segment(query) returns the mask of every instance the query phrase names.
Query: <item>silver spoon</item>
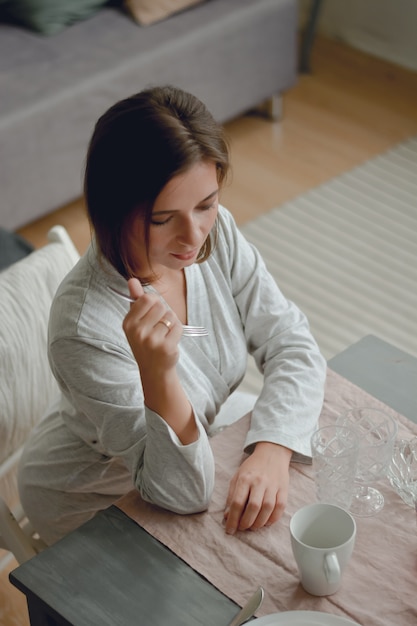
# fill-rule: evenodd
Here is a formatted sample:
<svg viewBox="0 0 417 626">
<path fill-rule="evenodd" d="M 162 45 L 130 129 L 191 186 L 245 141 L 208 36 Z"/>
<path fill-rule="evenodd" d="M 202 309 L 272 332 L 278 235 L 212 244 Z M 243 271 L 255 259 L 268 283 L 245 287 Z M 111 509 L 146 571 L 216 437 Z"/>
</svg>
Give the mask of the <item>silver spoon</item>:
<svg viewBox="0 0 417 626">
<path fill-rule="evenodd" d="M 264 596 L 264 589 L 260 586 L 250 598 L 239 612 L 233 619 L 228 626 L 240 626 L 245 623 L 248 619 L 252 617 L 262 603 Z"/>
</svg>

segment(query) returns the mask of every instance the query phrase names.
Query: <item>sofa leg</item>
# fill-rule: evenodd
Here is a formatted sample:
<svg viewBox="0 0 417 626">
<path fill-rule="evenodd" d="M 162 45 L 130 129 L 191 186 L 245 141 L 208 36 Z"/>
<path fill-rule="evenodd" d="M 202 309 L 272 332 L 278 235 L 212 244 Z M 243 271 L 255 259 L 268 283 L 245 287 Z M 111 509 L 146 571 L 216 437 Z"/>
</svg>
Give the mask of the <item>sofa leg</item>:
<svg viewBox="0 0 417 626">
<path fill-rule="evenodd" d="M 272 121 L 278 121 L 282 119 L 283 111 L 283 98 L 281 94 L 275 94 L 256 107 L 254 111 Z"/>
</svg>

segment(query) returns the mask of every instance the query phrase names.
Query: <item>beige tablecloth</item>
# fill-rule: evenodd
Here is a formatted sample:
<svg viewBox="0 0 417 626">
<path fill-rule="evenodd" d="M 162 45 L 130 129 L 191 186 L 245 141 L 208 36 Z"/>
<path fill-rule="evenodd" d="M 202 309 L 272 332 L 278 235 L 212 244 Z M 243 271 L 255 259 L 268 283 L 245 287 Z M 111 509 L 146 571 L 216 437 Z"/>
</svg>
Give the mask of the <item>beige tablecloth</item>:
<svg viewBox="0 0 417 626">
<path fill-rule="evenodd" d="M 316 501 L 311 465 L 295 463 L 291 465 L 289 502 L 283 518 L 272 527 L 253 532 L 239 532 L 233 536 L 226 535 L 222 522 L 225 500 L 229 481 L 242 459 L 242 448 L 249 421 L 246 416 L 211 439 L 216 462 L 216 484 L 209 510 L 201 514 L 181 516 L 157 508 L 142 501 L 137 492 L 131 492 L 116 503 L 123 511 L 200 573 L 225 594 L 242 606 L 258 584 L 265 588 L 265 601 L 256 616 L 290 610 L 316 610 L 348 617 L 364 626 L 417 626 L 417 532 L 415 511 L 404 503 L 385 480 L 378 485 L 385 496 L 385 507 L 378 515 L 368 518 L 357 518 L 357 538 L 352 558 L 345 571 L 341 588 L 332 597 L 320 598 L 309 595 L 300 586 L 297 568 L 291 551 L 289 529 L 290 516 L 301 506 Z M 410 437 L 417 434 L 417 426 L 334 372 L 329 369 L 324 405 L 320 420 L 321 425 L 333 422 L 340 413 L 350 407 L 364 405 L 382 408 L 397 418 L 399 425 L 399 436 Z"/>
</svg>

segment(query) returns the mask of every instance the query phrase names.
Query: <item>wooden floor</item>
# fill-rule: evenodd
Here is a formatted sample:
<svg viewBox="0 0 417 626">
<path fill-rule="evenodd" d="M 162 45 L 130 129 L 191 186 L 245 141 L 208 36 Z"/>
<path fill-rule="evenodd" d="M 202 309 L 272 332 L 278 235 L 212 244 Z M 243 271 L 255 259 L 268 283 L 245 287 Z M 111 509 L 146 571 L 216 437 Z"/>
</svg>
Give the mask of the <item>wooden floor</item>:
<svg viewBox="0 0 417 626">
<path fill-rule="evenodd" d="M 390 148 L 399 142 L 417 133 L 417 74 L 353 50 L 338 43 L 319 38 L 313 49 L 311 74 L 301 76 L 297 85 L 285 95 L 284 116 L 280 123 L 273 123 L 250 114 L 227 124 L 232 149 L 233 178 L 223 193 L 222 202 L 234 213 L 239 225 L 270 209 Z M 45 244 L 47 231 L 54 224 L 64 224 L 81 254 L 86 248 L 91 236 L 81 200 L 76 202 L 23 229 L 18 232 L 38 247 Z M 25 597 L 8 583 L 8 571 L 16 566 L 14 562 L 0 573 L 0 626 L 27 626 Z"/>
</svg>

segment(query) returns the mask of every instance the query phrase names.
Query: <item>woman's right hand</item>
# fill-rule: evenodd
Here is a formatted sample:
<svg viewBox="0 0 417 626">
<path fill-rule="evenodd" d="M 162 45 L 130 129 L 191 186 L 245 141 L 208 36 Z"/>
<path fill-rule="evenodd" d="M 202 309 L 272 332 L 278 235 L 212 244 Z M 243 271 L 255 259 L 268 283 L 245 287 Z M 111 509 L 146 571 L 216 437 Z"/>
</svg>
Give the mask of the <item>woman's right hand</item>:
<svg viewBox="0 0 417 626">
<path fill-rule="evenodd" d="M 183 331 L 182 326 L 174 312 L 168 309 L 156 294 L 145 293 L 142 285 L 138 279 L 133 278 L 128 281 L 130 294 L 135 300 L 125 318 L 123 324 L 123 328 L 135 358 L 143 376 L 146 370 L 151 371 L 154 376 L 161 376 L 169 370 L 175 368 L 179 355 L 178 344 Z"/>
<path fill-rule="evenodd" d="M 179 357 L 178 344 L 183 332 L 182 325 L 173 311 L 168 309 L 157 295 L 145 293 L 139 280 L 132 278 L 128 282 L 130 293 L 135 300 L 123 322 L 123 328 L 139 367 L 145 403 L 152 410 L 162 417 L 176 433 L 182 444 L 186 445 L 198 440 L 199 433 L 191 405 L 183 389 L 175 368 Z"/>
</svg>

